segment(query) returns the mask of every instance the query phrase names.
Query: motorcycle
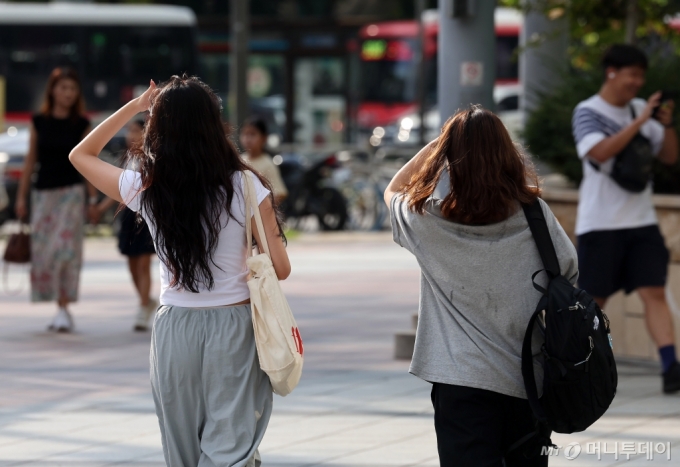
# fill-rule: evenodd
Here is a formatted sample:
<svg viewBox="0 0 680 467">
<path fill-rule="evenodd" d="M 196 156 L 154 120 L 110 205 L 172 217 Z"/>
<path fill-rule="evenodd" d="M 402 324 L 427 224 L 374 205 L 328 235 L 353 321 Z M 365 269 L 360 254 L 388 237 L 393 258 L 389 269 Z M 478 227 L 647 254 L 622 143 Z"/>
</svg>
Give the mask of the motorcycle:
<svg viewBox="0 0 680 467">
<path fill-rule="evenodd" d="M 308 216 L 315 216 L 318 220 L 321 229 L 325 231 L 335 231 L 344 229 L 348 216 L 347 202 L 341 192 L 332 185 L 333 172 L 342 166 L 334 154 L 313 163 L 308 167 L 297 157 L 286 157 L 279 166 L 283 180 L 289 192 L 288 196 L 282 203 L 280 207 L 289 224 L 294 227 L 301 218 Z"/>
</svg>

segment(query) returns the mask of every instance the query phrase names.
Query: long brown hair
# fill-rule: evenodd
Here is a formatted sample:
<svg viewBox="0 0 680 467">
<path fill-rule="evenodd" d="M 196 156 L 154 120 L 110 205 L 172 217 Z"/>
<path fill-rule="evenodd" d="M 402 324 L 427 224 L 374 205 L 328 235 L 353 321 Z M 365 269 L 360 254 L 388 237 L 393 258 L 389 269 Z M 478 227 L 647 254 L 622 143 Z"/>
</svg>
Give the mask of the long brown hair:
<svg viewBox="0 0 680 467">
<path fill-rule="evenodd" d="M 450 191 L 441 204 L 441 213 L 449 220 L 465 224 L 478 225 L 500 222 L 510 216 L 516 208 L 516 203 L 531 203 L 540 195 L 537 176 L 532 164 L 514 144 L 500 119 L 493 113 L 478 106 L 471 106 L 467 110 L 459 111 L 444 124 L 440 137 L 433 143 L 425 162 L 402 190 L 407 196 L 410 209 L 420 214 L 424 214 L 426 201 L 433 193 L 443 171 L 449 169 Z"/>
<path fill-rule="evenodd" d="M 40 108 L 40 113 L 44 115 L 51 115 L 54 108 L 54 102 L 53 91 L 57 83 L 64 79 L 70 79 L 76 82 L 78 86 L 78 96 L 71 108 L 68 115 L 73 118 L 84 114 L 85 110 L 85 104 L 80 80 L 77 73 L 74 69 L 67 67 L 58 67 L 51 72 L 47 83 L 43 102 Z"/>
</svg>

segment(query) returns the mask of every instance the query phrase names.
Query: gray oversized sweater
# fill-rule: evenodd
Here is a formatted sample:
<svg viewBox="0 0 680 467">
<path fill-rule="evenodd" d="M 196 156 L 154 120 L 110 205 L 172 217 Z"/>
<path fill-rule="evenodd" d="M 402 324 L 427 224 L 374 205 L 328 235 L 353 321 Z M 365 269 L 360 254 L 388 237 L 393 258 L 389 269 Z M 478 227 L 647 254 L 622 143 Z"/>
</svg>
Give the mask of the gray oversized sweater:
<svg viewBox="0 0 680 467">
<path fill-rule="evenodd" d="M 441 200 L 432 198 L 428 201 L 425 214 L 421 215 L 410 211 L 402 195 L 396 194 L 391 201 L 391 219 L 394 241 L 414 254 L 421 268 L 419 317 L 414 354 L 410 369 L 411 373 L 427 381 L 484 389 L 507 395 L 527 399 L 521 372 L 521 347 L 527 324 L 541 297 L 532 285 L 531 275 L 544 268 L 522 209 L 504 221 L 493 225 L 473 226 L 454 223 L 442 217 L 440 207 Z M 546 204 L 540 201 L 559 259 L 562 274 L 574 284 L 577 280 L 578 268 L 575 248 Z M 541 273 L 536 281 L 546 286 L 547 278 Z M 534 336 L 534 350 L 540 345 L 540 338 L 537 332 Z M 542 378 L 539 362 L 535 360 L 538 381 Z"/>
</svg>

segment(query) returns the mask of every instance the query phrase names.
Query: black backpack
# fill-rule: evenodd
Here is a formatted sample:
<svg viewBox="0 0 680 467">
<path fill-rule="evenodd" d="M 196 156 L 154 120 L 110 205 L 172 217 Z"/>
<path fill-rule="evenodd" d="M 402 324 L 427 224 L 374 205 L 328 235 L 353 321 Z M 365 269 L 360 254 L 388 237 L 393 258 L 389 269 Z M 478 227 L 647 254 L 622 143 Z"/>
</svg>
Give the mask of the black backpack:
<svg viewBox="0 0 680 467">
<path fill-rule="evenodd" d="M 619 186 L 628 191 L 636 193 L 644 191 L 652 178 L 653 162 L 655 158 L 650 140 L 638 132 L 619 154 L 615 156 L 613 167 L 610 176 Z M 600 165 L 590 160 L 591 166 L 600 172 Z M 637 117 L 632 105 L 629 106 L 633 120 Z"/>
<path fill-rule="evenodd" d="M 589 294 L 573 286 L 560 272 L 560 266 L 539 200 L 532 204 L 522 206 L 549 279 L 547 289 L 535 283 L 535 278 L 542 270 L 535 272 L 532 277 L 533 286 L 543 295 L 528 324 L 522 347 L 522 372 L 529 403 L 535 416 L 539 423 L 558 433 L 570 433 L 583 431 L 600 418 L 608 408 L 615 396 L 617 385 L 617 371 L 612 349 L 609 320 Z M 544 370 L 543 395 L 539 400 L 535 378 L 532 354 L 532 337 L 537 323 L 545 339 L 540 349 L 544 359 L 542 366 Z"/>
</svg>

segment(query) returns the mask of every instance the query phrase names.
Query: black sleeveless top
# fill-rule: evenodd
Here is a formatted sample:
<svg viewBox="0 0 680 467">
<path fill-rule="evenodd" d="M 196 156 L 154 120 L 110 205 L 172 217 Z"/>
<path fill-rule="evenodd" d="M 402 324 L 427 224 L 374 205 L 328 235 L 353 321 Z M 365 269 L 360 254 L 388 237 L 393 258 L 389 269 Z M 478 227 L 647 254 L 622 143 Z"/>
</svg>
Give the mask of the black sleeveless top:
<svg viewBox="0 0 680 467">
<path fill-rule="evenodd" d="M 37 135 L 37 160 L 38 164 L 37 175 L 34 185 L 35 189 L 53 189 L 83 183 L 83 179 L 68 159 L 69 153 L 82 139 L 85 131 L 90 123 L 88 119 L 82 116 L 60 119 L 40 114 L 35 114 L 32 119 Z"/>
</svg>

